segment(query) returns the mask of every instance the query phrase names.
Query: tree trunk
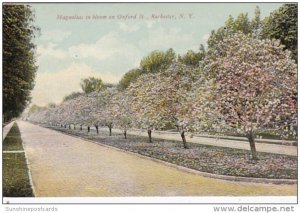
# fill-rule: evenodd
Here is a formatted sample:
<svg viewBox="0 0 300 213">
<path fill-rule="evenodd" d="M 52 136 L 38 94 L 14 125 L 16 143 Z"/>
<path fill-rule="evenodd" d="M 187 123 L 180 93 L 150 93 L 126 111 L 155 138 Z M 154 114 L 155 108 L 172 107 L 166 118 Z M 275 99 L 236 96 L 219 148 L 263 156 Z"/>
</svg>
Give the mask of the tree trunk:
<svg viewBox="0 0 300 213">
<path fill-rule="evenodd" d="M 151 136 L 152 130 L 148 129 L 148 130 L 149 143 L 152 143 L 152 137 Z"/>
<path fill-rule="evenodd" d="M 183 146 L 186 150 L 188 148 L 185 136 L 185 132 L 183 131 L 181 133 L 181 137 L 183 142 Z"/>
<path fill-rule="evenodd" d="M 76 125 L 74 123 L 74 130 L 76 130 Z"/>
<path fill-rule="evenodd" d="M 90 126 L 88 126 L 88 132 L 90 132 Z"/>
<path fill-rule="evenodd" d="M 80 129 L 82 132 L 82 125 L 80 125 Z"/>
<path fill-rule="evenodd" d="M 107 126 L 109 127 L 109 136 L 112 136 L 112 126 L 111 125 Z"/>
<path fill-rule="evenodd" d="M 98 126 L 99 125 L 95 125 L 96 131 L 98 136 L 99 133 Z"/>
<path fill-rule="evenodd" d="M 127 130 L 124 130 L 124 134 L 123 132 L 125 139 L 127 139 Z"/>
<path fill-rule="evenodd" d="M 295 138 L 298 139 L 298 126 L 296 125 L 294 125 L 293 128 L 295 132 Z"/>
<path fill-rule="evenodd" d="M 66 128 L 67 128 L 65 124 L 64 126 Z"/>
<path fill-rule="evenodd" d="M 69 129 L 71 129 L 71 125 L 69 123 Z"/>
<path fill-rule="evenodd" d="M 258 160 L 256 149 L 255 142 L 255 135 L 252 130 L 248 135 L 248 137 L 247 135 L 250 145 L 251 152 L 252 158 L 252 160 Z"/>
</svg>

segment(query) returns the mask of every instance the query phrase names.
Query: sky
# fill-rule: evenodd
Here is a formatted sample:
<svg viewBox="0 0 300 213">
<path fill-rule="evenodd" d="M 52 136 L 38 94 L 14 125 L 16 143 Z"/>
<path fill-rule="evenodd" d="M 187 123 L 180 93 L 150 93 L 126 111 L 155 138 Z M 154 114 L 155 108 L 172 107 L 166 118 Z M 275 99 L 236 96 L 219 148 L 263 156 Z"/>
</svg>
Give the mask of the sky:
<svg viewBox="0 0 300 213">
<path fill-rule="evenodd" d="M 261 10 L 261 18 L 268 16 L 271 12 L 280 7 L 282 3 L 85 3 L 30 3 L 35 12 L 35 23 L 41 30 L 40 35 L 35 39 L 37 60 L 38 67 L 35 87 L 32 93 L 32 104 L 44 106 L 51 102 L 60 103 L 65 96 L 73 92 L 81 91 L 80 84 L 81 79 L 89 77 L 100 77 L 104 82 L 117 83 L 128 70 L 138 67 L 141 59 L 156 49 L 164 51 L 172 47 L 177 54 L 183 54 L 188 50 L 198 51 L 200 44 L 205 45 L 211 31 L 223 26 L 229 15 L 236 17 L 241 13 L 247 13 L 251 19 L 254 15 L 255 6 L 259 6 Z"/>
</svg>

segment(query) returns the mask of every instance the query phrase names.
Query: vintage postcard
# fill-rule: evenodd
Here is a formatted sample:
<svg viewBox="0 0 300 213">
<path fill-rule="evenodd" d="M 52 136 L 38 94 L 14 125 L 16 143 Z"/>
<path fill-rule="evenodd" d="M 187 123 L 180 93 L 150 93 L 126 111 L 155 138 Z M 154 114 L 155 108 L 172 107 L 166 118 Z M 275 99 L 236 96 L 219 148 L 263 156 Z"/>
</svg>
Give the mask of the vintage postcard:
<svg viewBox="0 0 300 213">
<path fill-rule="evenodd" d="M 297 208 L 298 155 L 297 148 L 298 110 L 297 106 L 298 24 L 298 2 L 268 2 L 163 2 L 88 2 L 30 2 L 22 3 L 2 2 L 2 108 L 3 139 L 2 150 L 2 199 L 4 211 L 28 211 L 25 206 L 18 210 L 7 204 L 57 204 L 152 203 L 211 204 L 213 208 L 206 207 L 207 212 L 229 211 L 292 212 Z M 46 206 L 32 211 L 58 211 L 59 206 Z M 249 206 L 233 205 L 231 210 L 216 204 L 247 204 Z M 285 204 L 258 208 L 249 204 Z"/>
</svg>

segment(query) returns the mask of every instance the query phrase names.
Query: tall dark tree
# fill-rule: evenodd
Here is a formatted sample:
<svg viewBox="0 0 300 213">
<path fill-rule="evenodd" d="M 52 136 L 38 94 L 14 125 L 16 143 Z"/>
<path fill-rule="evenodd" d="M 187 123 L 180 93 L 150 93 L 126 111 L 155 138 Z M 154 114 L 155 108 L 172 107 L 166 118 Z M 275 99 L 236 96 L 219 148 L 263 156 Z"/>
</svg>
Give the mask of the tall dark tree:
<svg viewBox="0 0 300 213">
<path fill-rule="evenodd" d="M 33 40 L 39 30 L 34 24 L 34 14 L 30 6 L 24 5 L 3 4 L 3 56 L 3 118 L 5 122 L 15 117 L 19 116 L 29 103 L 31 99 L 30 94 L 31 91 L 34 87 L 34 81 L 37 68 L 35 64 L 35 47 Z"/>
<path fill-rule="evenodd" d="M 285 4 L 281 7 L 270 14 L 270 16 L 266 18 L 263 22 L 263 26 L 262 37 L 265 38 L 270 38 L 279 39 L 284 46 L 285 44 L 285 48 L 291 50 L 293 59 L 297 61 L 297 15 L 298 7 L 296 3 L 294 4 Z"/>
</svg>

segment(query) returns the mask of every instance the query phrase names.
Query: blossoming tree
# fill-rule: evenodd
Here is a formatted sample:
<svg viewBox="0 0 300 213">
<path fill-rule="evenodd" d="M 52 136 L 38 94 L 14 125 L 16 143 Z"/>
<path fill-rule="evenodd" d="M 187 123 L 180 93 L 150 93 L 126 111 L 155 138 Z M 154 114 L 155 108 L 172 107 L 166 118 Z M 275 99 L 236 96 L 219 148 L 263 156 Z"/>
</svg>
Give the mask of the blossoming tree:
<svg viewBox="0 0 300 213">
<path fill-rule="evenodd" d="M 113 96 L 110 104 L 111 112 L 113 116 L 113 120 L 115 125 L 123 130 L 123 133 L 126 140 L 127 138 L 127 130 L 133 126 L 135 118 L 135 113 L 132 109 L 131 105 L 132 101 L 132 96 L 125 90 L 126 91 L 121 91 L 117 93 Z"/>
<path fill-rule="evenodd" d="M 106 89 L 106 90 L 93 93 L 91 101 L 88 105 L 90 105 L 90 115 L 91 121 L 96 128 L 96 129 L 98 133 L 98 126 L 107 126 L 109 129 L 109 136 L 113 135 L 112 134 L 112 130 L 114 122 L 113 111 L 112 113 L 111 103 L 113 98 L 116 93 L 116 89 L 112 88 L 111 88 Z"/>
<path fill-rule="evenodd" d="M 189 67 L 181 64 L 174 64 L 166 70 L 152 74 L 143 75 L 133 84 L 129 88 L 130 93 L 134 97 L 132 101 L 132 107 L 137 114 L 137 118 L 142 125 L 143 126 L 148 128 L 149 141 L 151 142 L 151 134 L 152 128 L 162 129 L 169 125 L 177 128 L 182 138 L 184 148 L 187 148 L 187 145 L 185 136 L 185 132 L 191 131 L 192 124 L 196 121 L 191 115 L 191 106 L 194 104 L 189 100 L 193 100 L 189 94 L 192 90 L 192 84 L 200 77 L 200 70 L 193 67 Z"/>
<path fill-rule="evenodd" d="M 227 125 L 232 127 L 245 134 L 249 141 L 251 150 L 252 159 L 258 159 L 255 144 L 255 137 L 258 132 L 271 126 L 277 128 L 285 128 L 290 124 L 296 122 L 297 106 L 296 99 L 297 87 L 297 66 L 290 56 L 290 52 L 283 50 L 283 46 L 277 40 L 261 40 L 240 33 L 227 36 L 223 41 L 218 43 L 216 47 L 207 57 L 204 64 L 204 69 L 213 82 L 211 89 L 217 112 L 222 115 Z"/>
</svg>

